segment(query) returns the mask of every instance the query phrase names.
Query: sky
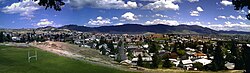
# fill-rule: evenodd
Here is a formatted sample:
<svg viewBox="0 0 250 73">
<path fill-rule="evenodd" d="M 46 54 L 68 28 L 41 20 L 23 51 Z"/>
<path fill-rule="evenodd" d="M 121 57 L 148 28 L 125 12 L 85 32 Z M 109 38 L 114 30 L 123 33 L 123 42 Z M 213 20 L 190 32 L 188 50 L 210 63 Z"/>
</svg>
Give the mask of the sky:
<svg viewBox="0 0 250 73">
<path fill-rule="evenodd" d="M 65 25 L 74 24 L 82 26 L 92 27 L 107 26 L 119 25 L 130 24 L 153 25 L 158 24 L 162 24 L 174 26 L 181 25 L 197 25 L 210 28 L 216 30 L 227 30 L 246 31 L 250 32 L 250 20 L 247 20 L 245 16 L 250 12 L 245 7 L 243 10 L 235 11 L 231 1 L 227 0 L 63 0 L 67 4 L 62 7 L 62 11 L 57 11 L 50 9 L 45 10 L 45 7 L 42 7 L 37 4 L 38 3 L 30 0 L 20 0 L 22 1 L 14 0 L 0 0 L 0 28 L 34 28 L 50 26 L 59 27 Z"/>
</svg>

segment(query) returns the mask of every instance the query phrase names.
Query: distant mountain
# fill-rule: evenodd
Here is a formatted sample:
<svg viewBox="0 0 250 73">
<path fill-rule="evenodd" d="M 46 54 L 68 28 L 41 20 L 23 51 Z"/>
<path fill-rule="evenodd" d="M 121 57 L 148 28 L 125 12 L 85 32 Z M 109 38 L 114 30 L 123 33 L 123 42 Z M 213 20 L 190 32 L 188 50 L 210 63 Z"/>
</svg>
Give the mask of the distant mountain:
<svg viewBox="0 0 250 73">
<path fill-rule="evenodd" d="M 123 24 L 125 25 L 109 26 L 93 27 L 89 27 L 74 25 L 68 25 L 60 27 L 58 28 L 61 29 L 66 29 L 79 31 L 86 32 L 95 32 L 112 33 L 144 33 L 148 32 L 159 33 L 168 33 L 185 34 L 250 34 L 250 32 L 234 31 L 216 31 L 209 28 L 203 27 L 196 25 L 185 25 L 171 26 L 162 24 L 154 25 L 149 25 L 131 24 Z"/>
</svg>

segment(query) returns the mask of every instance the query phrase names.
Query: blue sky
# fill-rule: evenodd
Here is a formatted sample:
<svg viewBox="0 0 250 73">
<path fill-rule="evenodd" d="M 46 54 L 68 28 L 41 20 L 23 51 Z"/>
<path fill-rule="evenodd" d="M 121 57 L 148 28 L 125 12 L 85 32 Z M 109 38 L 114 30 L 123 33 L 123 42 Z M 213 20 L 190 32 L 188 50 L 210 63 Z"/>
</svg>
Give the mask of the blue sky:
<svg viewBox="0 0 250 73">
<path fill-rule="evenodd" d="M 45 10 L 45 8 L 37 5 L 37 3 L 29 0 L 17 1 L 19 0 L 0 0 L 0 28 L 33 28 L 49 26 L 53 26 L 57 27 L 70 24 L 76 24 L 82 26 L 95 27 L 102 26 L 121 25 L 125 24 L 134 23 L 145 25 L 164 24 L 174 26 L 183 24 L 188 25 L 197 25 L 217 30 L 225 30 L 250 31 L 250 21 L 246 19 L 245 15 L 249 12 L 245 8 L 244 10 L 236 11 L 234 9 L 231 2 L 226 0 L 63 0 L 67 3 L 62 9 L 62 11 L 56 11 L 52 9 Z"/>
</svg>

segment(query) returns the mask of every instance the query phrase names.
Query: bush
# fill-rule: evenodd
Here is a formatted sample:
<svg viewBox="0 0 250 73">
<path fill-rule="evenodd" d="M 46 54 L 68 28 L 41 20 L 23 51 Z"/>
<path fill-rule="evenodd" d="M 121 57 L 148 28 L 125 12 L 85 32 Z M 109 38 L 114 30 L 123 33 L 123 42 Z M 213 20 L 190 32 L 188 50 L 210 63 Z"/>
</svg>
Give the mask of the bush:
<svg viewBox="0 0 250 73">
<path fill-rule="evenodd" d="M 163 63 L 162 67 L 167 68 L 169 68 L 173 66 L 173 64 L 169 59 L 165 59 L 164 63 Z"/>
<path fill-rule="evenodd" d="M 193 67 L 198 69 L 199 70 L 205 70 L 203 64 L 198 62 L 194 63 L 193 62 Z"/>
</svg>

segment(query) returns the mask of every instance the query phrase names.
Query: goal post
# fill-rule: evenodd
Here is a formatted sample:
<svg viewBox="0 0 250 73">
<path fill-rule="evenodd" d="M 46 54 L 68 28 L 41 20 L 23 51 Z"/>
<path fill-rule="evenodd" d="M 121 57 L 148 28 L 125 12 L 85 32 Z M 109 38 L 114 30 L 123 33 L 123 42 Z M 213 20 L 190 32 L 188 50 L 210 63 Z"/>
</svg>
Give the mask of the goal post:
<svg viewBox="0 0 250 73">
<path fill-rule="evenodd" d="M 34 58 L 35 58 L 36 62 L 38 60 L 38 56 L 36 55 L 38 55 L 37 51 L 34 51 L 34 52 L 33 56 L 29 50 L 27 54 L 28 58 L 28 62 L 31 62 L 31 59 Z"/>
</svg>

